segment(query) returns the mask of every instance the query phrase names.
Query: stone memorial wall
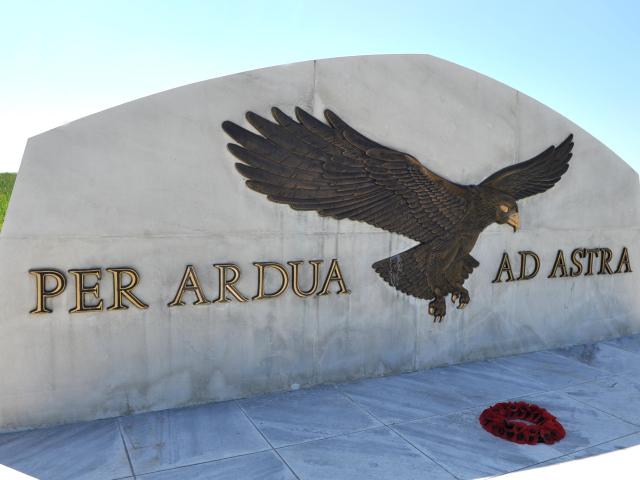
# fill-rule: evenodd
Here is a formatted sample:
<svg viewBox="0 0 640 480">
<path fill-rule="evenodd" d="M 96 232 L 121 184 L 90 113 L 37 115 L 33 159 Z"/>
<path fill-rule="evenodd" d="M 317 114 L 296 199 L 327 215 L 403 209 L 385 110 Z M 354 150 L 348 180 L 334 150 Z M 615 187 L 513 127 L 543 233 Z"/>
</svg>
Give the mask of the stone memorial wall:
<svg viewBox="0 0 640 480">
<path fill-rule="evenodd" d="M 28 141 L 0 241 L 0 431 L 114 416 L 401 372 L 587 342 L 640 332 L 640 304 L 637 275 L 640 240 L 640 192 L 637 173 L 605 146 L 563 116 L 521 93 L 471 70 L 425 55 L 395 55 L 328 59 L 267 68 L 197 83 L 136 100 L 37 135 Z M 295 106 L 329 126 L 322 112 L 328 108 L 362 135 L 395 151 L 408 153 L 437 175 L 461 185 L 477 184 L 496 171 L 534 157 L 573 134 L 573 157 L 557 184 L 543 193 L 518 200 L 519 230 L 495 222 L 480 234 L 470 254 L 479 262 L 464 284 L 471 298 L 465 309 L 457 309 L 448 296 L 446 317 L 435 322 L 427 300 L 406 295 L 383 281 L 371 265 L 417 245 L 417 240 L 358 221 L 335 219 L 274 202 L 248 187 L 234 164 L 240 161 L 228 143 L 242 144 L 222 129 L 225 121 L 257 133 L 246 111 L 272 120 L 272 106 L 295 120 Z M 267 134 L 243 139 L 252 142 L 277 142 Z M 310 177 L 298 175 L 299 188 L 309 190 Z M 385 176 L 396 165 L 385 157 Z M 324 176 L 345 174 L 338 166 Z"/>
</svg>

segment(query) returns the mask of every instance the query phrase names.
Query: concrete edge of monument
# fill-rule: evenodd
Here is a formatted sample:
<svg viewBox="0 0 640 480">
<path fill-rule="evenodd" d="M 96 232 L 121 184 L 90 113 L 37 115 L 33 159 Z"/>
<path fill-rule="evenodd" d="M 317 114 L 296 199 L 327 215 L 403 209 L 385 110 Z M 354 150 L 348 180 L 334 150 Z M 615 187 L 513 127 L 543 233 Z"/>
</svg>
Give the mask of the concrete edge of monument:
<svg viewBox="0 0 640 480">
<path fill-rule="evenodd" d="M 382 55 L 318 60 L 278 66 L 208 80 L 145 97 L 66 124 L 29 139 L 0 239 L 0 360 L 5 367 L 0 378 L 0 431 L 22 429 L 231 399 L 597 341 L 640 332 L 640 303 L 635 276 L 640 233 L 640 189 L 637 173 L 619 157 L 571 121 L 520 92 L 476 72 L 427 55 Z M 467 307 L 458 311 L 448 298 L 444 321 L 434 323 L 428 312 L 429 301 L 403 294 L 381 279 L 371 265 L 417 245 L 411 238 L 350 219 L 337 220 L 269 201 L 265 195 L 247 188 L 227 144 L 235 142 L 221 127 L 225 120 L 260 134 L 244 116 L 248 110 L 270 120 L 272 106 L 295 118 L 295 106 L 324 122 L 323 111 L 328 108 L 362 135 L 391 149 L 411 155 L 436 174 L 461 185 L 478 184 L 490 174 L 533 157 L 574 134 L 569 168 L 549 191 L 518 200 L 519 230 L 493 223 L 480 234 L 471 254 L 479 262 L 464 284 L 471 297 Z"/>
</svg>

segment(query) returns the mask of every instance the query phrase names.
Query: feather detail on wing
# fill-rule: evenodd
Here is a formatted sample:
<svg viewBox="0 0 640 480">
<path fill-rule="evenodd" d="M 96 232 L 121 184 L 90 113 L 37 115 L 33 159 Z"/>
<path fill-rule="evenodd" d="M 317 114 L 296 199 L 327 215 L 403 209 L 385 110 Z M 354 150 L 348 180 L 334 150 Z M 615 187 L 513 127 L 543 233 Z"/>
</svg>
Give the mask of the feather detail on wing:
<svg viewBox="0 0 640 480">
<path fill-rule="evenodd" d="M 295 210 L 315 210 L 321 215 L 340 219 L 347 218 L 364 222 L 424 242 L 443 236 L 464 216 L 467 208 L 467 187 L 453 183 L 433 173 L 412 156 L 389 148 L 372 141 L 352 128 L 331 111 L 325 110 L 326 124 L 299 108 L 295 109 L 297 122 L 277 108 L 272 108 L 272 114 L 277 124 L 250 111 L 245 118 L 260 134 L 254 133 L 227 120 L 223 124 L 223 129 L 239 144 L 228 144 L 229 151 L 242 162 L 236 164 L 238 171 L 247 178 L 246 185 L 275 202 L 288 204 Z"/>
<path fill-rule="evenodd" d="M 572 157 L 573 135 L 569 135 L 558 147 L 552 146 L 535 157 L 523 162 L 501 169 L 482 181 L 481 185 L 490 187 L 501 191 L 513 196 L 516 200 L 531 196 L 546 191 L 556 184 L 569 167 L 569 161 Z"/>
</svg>

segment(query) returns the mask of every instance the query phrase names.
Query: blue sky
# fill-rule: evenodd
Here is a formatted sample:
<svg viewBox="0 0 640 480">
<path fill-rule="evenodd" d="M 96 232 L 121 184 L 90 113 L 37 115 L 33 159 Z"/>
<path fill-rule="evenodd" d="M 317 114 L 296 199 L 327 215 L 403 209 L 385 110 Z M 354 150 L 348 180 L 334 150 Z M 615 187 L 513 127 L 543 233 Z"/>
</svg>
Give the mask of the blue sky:
<svg viewBox="0 0 640 480">
<path fill-rule="evenodd" d="M 17 171 L 27 137 L 80 117 L 149 94 L 217 76 L 277 64 L 337 56 L 384 53 L 427 53 L 458 63 L 510 85 L 557 110 L 598 138 L 639 171 L 640 165 L 640 1 L 555 0 L 411 1 L 394 0 L 340 1 L 321 0 L 311 1 L 141 1 L 60 1 L 0 0 L 0 171 Z"/>
</svg>

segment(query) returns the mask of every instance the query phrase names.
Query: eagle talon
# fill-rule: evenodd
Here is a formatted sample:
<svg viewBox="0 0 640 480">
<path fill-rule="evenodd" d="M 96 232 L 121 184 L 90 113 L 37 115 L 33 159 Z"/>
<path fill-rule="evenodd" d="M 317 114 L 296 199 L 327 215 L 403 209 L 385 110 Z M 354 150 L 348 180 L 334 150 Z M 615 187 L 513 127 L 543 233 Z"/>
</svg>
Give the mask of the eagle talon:
<svg viewBox="0 0 640 480">
<path fill-rule="evenodd" d="M 434 317 L 434 321 L 440 323 L 444 317 L 446 313 L 446 306 L 444 297 L 437 297 L 429 303 L 429 314 Z"/>
<path fill-rule="evenodd" d="M 451 294 L 451 300 L 454 305 L 457 300 L 458 300 L 459 296 L 460 295 L 456 292 L 455 292 Z"/>
<path fill-rule="evenodd" d="M 470 297 L 467 289 L 462 288 L 460 291 L 459 303 L 457 308 L 459 309 L 463 309 L 467 306 L 470 301 Z"/>
</svg>

